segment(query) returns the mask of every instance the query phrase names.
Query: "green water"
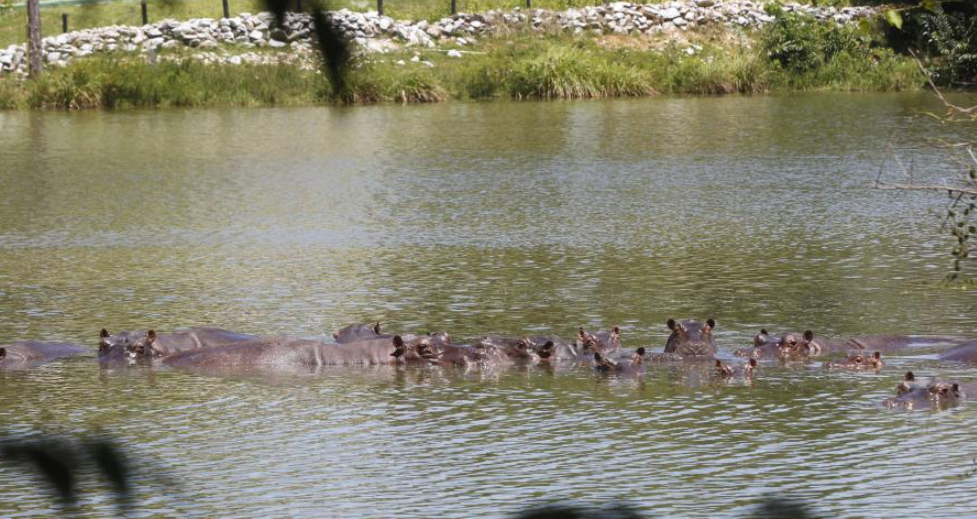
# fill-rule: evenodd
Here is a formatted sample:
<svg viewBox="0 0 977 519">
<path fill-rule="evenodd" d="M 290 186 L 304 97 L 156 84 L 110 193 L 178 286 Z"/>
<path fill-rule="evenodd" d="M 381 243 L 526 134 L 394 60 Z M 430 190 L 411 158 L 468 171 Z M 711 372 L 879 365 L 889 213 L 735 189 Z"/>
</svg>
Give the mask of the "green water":
<svg viewBox="0 0 977 519">
<path fill-rule="evenodd" d="M 953 173 L 952 155 L 922 146 L 924 139 L 971 137 L 966 126 L 940 125 L 919 113 L 936 108 L 926 95 L 818 95 L 682 98 L 603 102 L 447 104 L 441 106 L 0 114 L 0 343 L 29 338 L 74 341 L 95 349 L 98 331 L 214 325 L 245 332 L 319 336 L 350 322 L 381 320 L 388 330 L 423 332 L 447 328 L 459 341 L 482 334 L 544 332 L 570 336 L 577 327 L 622 327 L 625 346 L 664 346 L 667 318 L 715 318 L 722 355 L 744 345 L 758 329 L 813 329 L 832 338 L 871 333 L 935 333 L 977 336 L 974 291 L 940 285 L 950 266 L 949 243 L 939 229 L 942 195 L 868 191 L 883 158 L 897 156 L 920 177 L 938 179 Z M 977 381 L 974 369 L 934 361 L 934 349 L 897 354 L 880 373 L 825 373 L 816 364 L 766 368 L 753 383 L 716 381 L 707 369 L 653 366 L 639 379 L 598 376 L 584 368 L 515 367 L 507 370 L 363 369 L 221 378 L 160 369 L 100 369 L 91 354 L 20 373 L 0 373 L 0 429 L 17 437 L 103 430 L 129 444 L 138 465 L 136 498 L 148 516 L 499 517 L 532 503 L 560 500 L 606 503 L 624 500 L 656 517 L 741 516 L 770 492 L 802 499 L 831 516 L 962 516 L 977 511 L 969 469 L 977 452 L 974 407 L 906 414 L 879 408 L 905 370 Z M 35 481 L 0 462 L 0 516 L 54 515 L 53 503 Z M 86 495 L 84 513 L 101 517 L 114 511 L 104 492 Z"/>
</svg>

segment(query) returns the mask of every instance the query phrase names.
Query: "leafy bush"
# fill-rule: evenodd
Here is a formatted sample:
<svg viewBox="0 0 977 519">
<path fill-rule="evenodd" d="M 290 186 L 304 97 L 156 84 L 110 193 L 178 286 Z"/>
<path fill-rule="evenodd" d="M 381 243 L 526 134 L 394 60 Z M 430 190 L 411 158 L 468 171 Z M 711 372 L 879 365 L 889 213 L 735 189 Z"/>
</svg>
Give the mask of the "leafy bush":
<svg viewBox="0 0 977 519">
<path fill-rule="evenodd" d="M 837 55 L 843 52 L 851 54 L 866 54 L 870 48 L 870 38 L 859 32 L 859 28 L 842 26 L 832 22 L 819 22 L 812 16 L 793 13 L 785 13 L 775 10 L 775 21 L 764 28 L 761 38 L 761 44 L 769 58 L 779 63 L 783 68 L 795 72 L 805 72 L 815 70 L 827 64 Z"/>
<path fill-rule="evenodd" d="M 921 51 L 930 61 L 928 66 L 935 81 L 945 85 L 957 83 L 974 83 L 977 79 L 977 4 L 970 2 L 924 2 L 925 5 L 903 10 L 898 18 L 902 26 L 891 26 L 887 34 L 888 42 L 894 48 L 902 52 L 910 50 Z"/>
</svg>

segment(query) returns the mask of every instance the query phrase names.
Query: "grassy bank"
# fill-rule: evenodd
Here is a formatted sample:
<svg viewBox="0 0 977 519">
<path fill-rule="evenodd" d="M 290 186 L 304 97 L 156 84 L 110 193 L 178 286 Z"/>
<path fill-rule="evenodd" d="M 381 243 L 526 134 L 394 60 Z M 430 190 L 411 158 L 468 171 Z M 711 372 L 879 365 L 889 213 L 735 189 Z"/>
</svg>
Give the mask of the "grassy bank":
<svg viewBox="0 0 977 519">
<path fill-rule="evenodd" d="M 870 36 L 850 27 L 811 28 L 789 17 L 753 35 L 723 32 L 654 38 L 627 36 L 572 36 L 557 34 L 519 34 L 497 39 L 485 39 L 474 47 L 466 46 L 463 58 L 449 58 L 443 49 L 406 50 L 398 53 L 369 56 L 350 72 L 345 91 L 334 92 L 320 74 L 291 65 L 207 65 L 186 59 L 181 62 L 165 61 L 151 66 L 138 56 L 119 54 L 78 60 L 66 68 L 49 70 L 41 79 L 20 84 L 0 80 L 0 107 L 54 109 L 136 106 L 290 105 L 327 103 L 434 102 L 455 99 L 560 99 L 643 96 L 658 94 L 718 94 L 824 90 L 847 91 L 887 91 L 919 88 L 924 81 L 914 62 L 878 45 Z"/>
</svg>

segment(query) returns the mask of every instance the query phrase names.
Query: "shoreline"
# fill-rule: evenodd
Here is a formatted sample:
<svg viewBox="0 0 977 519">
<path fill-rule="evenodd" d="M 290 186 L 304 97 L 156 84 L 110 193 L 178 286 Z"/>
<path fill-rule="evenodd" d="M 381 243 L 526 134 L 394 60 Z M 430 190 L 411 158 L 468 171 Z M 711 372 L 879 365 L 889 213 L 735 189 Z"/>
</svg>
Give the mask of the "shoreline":
<svg viewBox="0 0 977 519">
<path fill-rule="evenodd" d="M 242 106 L 443 102 L 450 100 L 519 99 L 575 99 L 682 94 L 704 95 L 819 90 L 856 91 L 912 90 L 922 87 L 924 79 L 913 62 L 866 38 L 864 18 L 881 23 L 871 8 L 819 8 L 789 3 L 784 10 L 766 12 L 749 0 L 726 2 L 699 0 L 661 4 L 618 3 L 560 11 L 489 11 L 478 15 L 461 14 L 436 21 L 400 22 L 375 14 L 343 10 L 329 13 L 354 45 L 354 66 L 348 71 L 345 91 L 335 93 L 322 75 L 309 15 L 289 13 L 279 28 L 268 13 L 217 20 L 165 21 L 140 28 L 112 27 L 88 30 L 45 38 L 47 69 L 38 80 L 24 80 L 22 49 L 14 44 L 0 53 L 0 109 L 74 109 L 137 106 Z M 803 46 L 800 59 L 794 41 L 800 39 Z M 782 53 L 784 40 L 794 46 Z"/>
</svg>

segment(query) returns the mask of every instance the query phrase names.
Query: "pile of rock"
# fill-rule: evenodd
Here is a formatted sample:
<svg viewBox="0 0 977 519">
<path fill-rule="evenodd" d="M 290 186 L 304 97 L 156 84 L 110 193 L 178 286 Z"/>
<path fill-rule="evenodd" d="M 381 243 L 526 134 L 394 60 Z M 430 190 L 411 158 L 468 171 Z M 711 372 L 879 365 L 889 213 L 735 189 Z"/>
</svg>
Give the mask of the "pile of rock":
<svg viewBox="0 0 977 519">
<path fill-rule="evenodd" d="M 698 26 L 719 25 L 754 28 L 774 20 L 764 10 L 761 3 L 748 0 L 689 0 L 655 4 L 638 4 L 622 2 L 557 11 L 535 10 L 490 11 L 480 14 L 459 14 L 436 21 L 397 21 L 373 12 L 360 13 L 342 9 L 328 14 L 349 39 L 355 40 L 365 52 L 387 52 L 403 45 L 433 47 L 445 43 L 462 46 L 487 33 L 525 28 L 559 31 L 632 34 L 691 29 Z M 116 26 L 82 30 L 45 38 L 43 42 L 45 62 L 61 67 L 75 58 L 108 51 L 147 52 L 157 49 L 185 48 L 211 50 L 223 45 L 238 49 L 265 47 L 290 53 L 307 54 L 312 48 L 314 32 L 311 17 L 303 13 L 288 13 L 282 25 L 277 25 L 271 13 L 243 14 L 237 17 L 222 19 L 165 20 L 140 27 Z M 847 23 L 877 14 L 872 7 L 818 7 L 795 4 L 783 5 L 784 11 L 808 13 L 818 19 Z M 0 71 L 18 73 L 26 72 L 26 45 L 13 45 L 0 51 Z M 237 57 L 217 60 L 227 62 L 262 62 L 265 58 L 243 58 Z M 263 53 L 245 52 L 249 56 L 259 56 Z"/>
</svg>

